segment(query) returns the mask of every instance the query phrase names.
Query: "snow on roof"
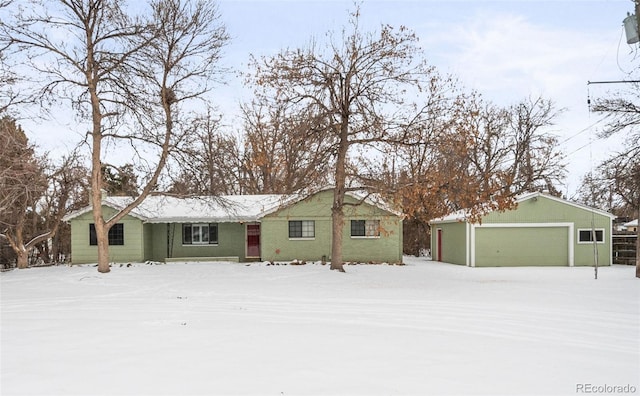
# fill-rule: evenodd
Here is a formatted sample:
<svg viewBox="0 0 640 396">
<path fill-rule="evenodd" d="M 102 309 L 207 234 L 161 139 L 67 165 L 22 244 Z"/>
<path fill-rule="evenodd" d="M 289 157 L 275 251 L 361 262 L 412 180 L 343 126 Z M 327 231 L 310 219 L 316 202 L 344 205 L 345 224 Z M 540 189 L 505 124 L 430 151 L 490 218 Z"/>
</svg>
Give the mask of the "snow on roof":
<svg viewBox="0 0 640 396">
<path fill-rule="evenodd" d="M 194 222 L 241 222 L 256 221 L 265 211 L 278 207 L 287 199 L 288 195 L 271 194 L 269 195 L 232 195 L 216 197 L 207 196 L 183 198 L 161 195 L 149 196 L 130 212 L 130 215 L 149 223 Z M 127 206 L 134 199 L 130 197 L 122 197 L 110 196 L 103 200 L 104 205 L 120 210 Z M 80 215 L 92 211 L 90 206 L 70 214 L 63 219 L 68 221 Z"/>
<path fill-rule="evenodd" d="M 638 226 L 638 219 L 634 219 L 636 220 L 633 220 L 624 224 L 623 226 L 626 227 L 634 227 Z"/>
<path fill-rule="evenodd" d="M 265 194 L 263 195 L 230 195 L 217 197 L 207 196 L 185 198 L 162 195 L 153 195 L 146 198 L 128 214 L 148 223 L 223 222 L 245 222 L 256 221 L 268 214 L 276 212 L 282 208 L 298 202 L 311 194 Z M 359 195 L 355 192 L 349 192 L 348 194 L 367 203 L 399 216 L 399 212 L 393 210 L 376 195 Z M 111 196 L 103 199 L 103 204 L 118 210 L 125 208 L 134 198 L 126 197 Z M 71 213 L 62 219 L 68 221 L 83 214 L 91 211 L 91 205 L 78 211 Z"/>
<path fill-rule="evenodd" d="M 520 203 L 527 200 L 541 196 L 553 200 L 576 207 L 606 216 L 614 220 L 615 216 L 610 213 L 584 205 L 577 203 L 565 200 L 564 199 L 540 192 L 530 192 L 521 194 L 516 197 L 516 202 Z M 434 219 L 429 222 L 433 223 L 440 223 L 460 221 L 466 221 L 469 216 L 469 211 L 465 209 L 466 210 L 460 210 L 439 218 Z"/>
<path fill-rule="evenodd" d="M 350 191 L 345 194 L 349 195 L 355 199 L 362 200 L 366 203 L 373 206 L 377 207 L 385 211 L 393 214 L 397 216 L 401 216 L 404 214 L 402 212 L 395 209 L 386 202 L 380 194 L 370 193 L 364 190 L 359 190 L 355 191 Z"/>
<path fill-rule="evenodd" d="M 135 211 L 145 217 L 146 221 L 152 223 L 183 222 L 241 222 L 256 221 L 263 212 L 274 207 L 278 207 L 286 196 L 272 194 L 274 195 L 233 195 L 217 197 L 208 197 L 182 198 L 163 196 L 152 196 L 147 198 Z"/>
</svg>

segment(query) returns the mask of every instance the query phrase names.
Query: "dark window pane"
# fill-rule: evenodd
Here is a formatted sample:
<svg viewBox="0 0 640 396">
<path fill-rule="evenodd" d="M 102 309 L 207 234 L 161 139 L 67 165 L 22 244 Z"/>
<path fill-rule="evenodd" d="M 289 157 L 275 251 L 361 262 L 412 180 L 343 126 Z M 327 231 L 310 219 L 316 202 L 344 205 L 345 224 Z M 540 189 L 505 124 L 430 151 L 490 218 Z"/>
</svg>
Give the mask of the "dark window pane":
<svg viewBox="0 0 640 396">
<path fill-rule="evenodd" d="M 183 239 L 182 243 L 185 244 L 192 244 L 192 235 L 191 231 L 192 229 L 191 224 L 183 224 L 183 231 L 182 236 L 183 234 Z"/>
<path fill-rule="evenodd" d="M 209 240 L 209 244 L 217 244 L 218 242 L 218 225 L 216 224 L 209 224 L 209 236 L 208 234 Z"/>
<path fill-rule="evenodd" d="M 109 229 L 108 236 L 108 245 L 124 245 L 124 227 L 122 223 L 117 223 Z M 89 241 L 91 246 L 97 246 L 97 236 L 94 222 L 89 225 Z"/>
<path fill-rule="evenodd" d="M 289 238 L 301 238 L 302 236 L 302 221 L 289 221 Z"/>
<path fill-rule="evenodd" d="M 591 230 L 579 230 L 579 241 L 582 242 L 593 242 L 592 232 L 594 232 Z M 603 230 L 595 230 L 596 241 L 601 243 L 604 239 Z"/>
<path fill-rule="evenodd" d="M 89 242 L 91 246 L 96 246 L 97 244 L 97 237 L 96 232 L 95 225 L 96 224 L 93 223 L 89 224 Z"/>
<path fill-rule="evenodd" d="M 124 245 L 124 226 L 122 223 L 118 223 L 116 224 L 110 228 L 108 235 L 109 245 Z"/>
<path fill-rule="evenodd" d="M 365 236 L 365 220 L 351 220 L 351 236 Z"/>
</svg>

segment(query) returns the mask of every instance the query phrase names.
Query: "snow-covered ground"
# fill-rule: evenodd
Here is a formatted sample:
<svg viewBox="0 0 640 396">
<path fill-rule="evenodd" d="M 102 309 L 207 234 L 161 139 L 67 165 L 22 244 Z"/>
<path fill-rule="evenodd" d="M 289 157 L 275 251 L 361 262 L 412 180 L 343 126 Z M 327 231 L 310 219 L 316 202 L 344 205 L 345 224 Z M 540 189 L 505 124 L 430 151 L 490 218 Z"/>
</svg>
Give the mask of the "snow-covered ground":
<svg viewBox="0 0 640 396">
<path fill-rule="evenodd" d="M 109 274 L 99 274 L 94 266 L 56 267 L 9 271 L 0 275 L 1 299 L 1 395 L 14 395 L 368 395 L 509 394 L 581 395 L 622 385 L 640 395 L 640 280 L 634 278 L 634 266 L 601 267 L 596 281 L 593 268 L 468 268 L 406 257 L 407 266 L 367 265 L 348 266 L 344 275 L 319 264 L 268 266 L 264 264 L 204 263 L 115 266 Z"/>
</svg>

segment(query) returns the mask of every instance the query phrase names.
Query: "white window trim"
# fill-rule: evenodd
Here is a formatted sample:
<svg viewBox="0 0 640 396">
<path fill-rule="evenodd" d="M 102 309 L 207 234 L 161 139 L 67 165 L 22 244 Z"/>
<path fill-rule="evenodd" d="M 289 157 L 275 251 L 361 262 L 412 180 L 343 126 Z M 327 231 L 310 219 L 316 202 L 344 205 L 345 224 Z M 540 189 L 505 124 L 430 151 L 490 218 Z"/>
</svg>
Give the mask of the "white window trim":
<svg viewBox="0 0 640 396">
<path fill-rule="evenodd" d="M 587 231 L 591 232 L 592 231 L 597 231 L 595 232 L 601 231 L 602 233 L 602 240 L 596 240 L 596 244 L 604 244 L 605 242 L 605 229 L 603 228 L 594 228 L 596 229 L 588 228 L 578 228 L 577 231 L 577 243 L 580 244 L 593 244 L 593 241 L 581 241 L 580 238 L 580 232 L 583 231 Z"/>
<path fill-rule="evenodd" d="M 201 241 L 197 242 L 193 242 L 193 227 L 196 226 L 200 227 L 205 226 L 209 227 L 210 224 L 218 224 L 216 223 L 189 223 L 192 229 L 192 242 L 193 243 L 189 244 L 182 243 L 181 246 L 186 247 L 192 247 L 213 246 L 219 246 L 219 242 L 211 243 L 209 241 L 203 242 Z"/>
<path fill-rule="evenodd" d="M 290 220 L 286 223 L 288 228 L 291 221 L 301 222 L 302 224 L 301 225 L 302 229 L 301 230 L 303 234 L 304 232 L 304 224 L 305 222 L 309 222 L 313 223 L 313 232 L 314 236 L 312 237 L 307 237 L 303 236 L 299 237 L 292 237 L 288 236 L 289 241 L 308 241 L 315 240 L 315 234 L 316 236 L 315 227 L 315 220 Z M 289 234 L 289 229 L 287 229 L 287 234 Z"/>
<path fill-rule="evenodd" d="M 195 224 L 191 224 L 191 231 L 192 245 L 209 245 L 209 241 L 201 241 L 203 240 L 197 241 L 197 242 L 193 240 L 194 234 L 194 228 L 199 228 L 199 232 L 198 234 L 201 240 L 203 235 L 202 231 L 205 226 L 207 230 L 207 234 L 209 231 L 209 224 L 207 223 L 197 223 Z"/>
</svg>

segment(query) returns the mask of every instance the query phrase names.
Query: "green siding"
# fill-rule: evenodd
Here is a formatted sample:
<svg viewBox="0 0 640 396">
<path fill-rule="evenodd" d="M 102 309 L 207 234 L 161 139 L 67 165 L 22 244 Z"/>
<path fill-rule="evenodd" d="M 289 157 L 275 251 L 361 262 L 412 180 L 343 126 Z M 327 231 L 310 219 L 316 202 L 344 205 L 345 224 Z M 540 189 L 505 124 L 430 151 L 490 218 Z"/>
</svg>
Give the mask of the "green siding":
<svg viewBox="0 0 640 396">
<path fill-rule="evenodd" d="M 324 257 L 328 259 L 331 254 L 331 210 L 333 195 L 332 191 L 324 191 L 309 197 L 286 208 L 265 217 L 261 223 L 261 251 L 263 260 L 286 261 L 295 259 L 306 260 L 320 260 Z M 246 223 L 218 223 L 218 245 L 182 245 L 182 224 L 178 223 L 143 224 L 142 220 L 127 215 L 122 221 L 124 224 L 125 246 L 110 246 L 110 261 L 117 262 L 164 261 L 168 258 L 227 257 L 237 257 L 241 261 L 246 261 Z M 345 261 L 372 262 L 391 262 L 396 263 L 402 261 L 402 221 L 401 217 L 366 203 L 360 204 L 354 198 L 346 197 L 346 202 L 354 206 L 345 206 L 345 222 L 343 232 L 343 257 Z M 72 261 L 77 264 L 97 262 L 97 246 L 89 246 L 89 224 L 93 222 L 92 214 L 88 212 L 71 220 L 72 236 Z M 350 233 L 350 222 L 351 220 L 374 219 L 380 221 L 381 235 L 375 238 L 351 238 Z M 315 237 L 311 240 L 290 240 L 288 236 L 288 220 L 315 220 Z M 105 216 L 111 216 L 115 210 L 103 206 Z"/>
<path fill-rule="evenodd" d="M 599 265 L 610 265 L 611 259 L 611 219 L 603 214 L 597 213 L 586 208 L 577 207 L 567 203 L 559 202 L 544 196 L 540 196 L 535 199 L 529 199 L 520 203 L 516 210 L 488 214 L 483 220 L 483 224 L 492 223 L 555 223 L 568 222 L 574 224 L 573 236 L 574 246 L 574 266 L 594 266 L 594 251 L 592 243 L 579 243 L 578 229 L 591 229 L 593 224 L 595 228 L 604 230 L 604 243 L 597 243 Z"/>
<path fill-rule="evenodd" d="M 173 223 L 169 231 L 167 224 L 162 223 L 158 224 L 145 224 L 145 232 L 149 233 L 145 236 L 149 244 L 145 250 L 148 254 L 148 260 L 157 261 L 159 262 L 164 260 L 168 253 L 167 244 L 168 236 L 168 232 L 173 230 L 174 227 L 177 228 Z"/>
<path fill-rule="evenodd" d="M 218 223 L 218 245 L 182 245 L 182 224 L 175 224 L 175 228 L 172 239 L 173 247 L 171 257 L 220 257 L 237 256 L 242 261 L 246 261 L 245 254 L 246 249 L 245 240 L 245 225 L 238 223 Z M 164 223 L 164 239 L 167 240 L 167 228 Z M 157 241 L 160 237 L 154 236 L 154 241 Z M 163 258 L 168 257 L 165 250 Z"/>
<path fill-rule="evenodd" d="M 323 257 L 328 260 L 331 254 L 331 221 L 321 217 L 303 216 L 286 218 L 286 217 L 271 216 L 262 220 L 261 231 L 262 237 L 261 256 L 263 260 L 274 261 L 290 261 L 296 259 L 300 260 L 313 261 L 321 260 Z M 315 238 L 311 239 L 294 239 L 290 240 L 288 236 L 288 220 L 315 220 Z"/>
<path fill-rule="evenodd" d="M 568 203 L 563 203 L 547 197 L 540 196 L 535 199 L 529 199 L 518 204 L 517 209 L 503 212 L 492 212 L 483 217 L 482 224 L 491 223 L 545 223 L 576 222 L 576 224 L 591 226 L 592 212 L 597 219 L 599 218 L 608 222 L 610 218 L 586 209 L 574 206 Z"/>
<path fill-rule="evenodd" d="M 442 229 L 442 240 L 441 245 L 442 249 L 442 253 L 441 257 L 443 262 L 462 265 L 467 265 L 467 256 L 465 247 L 467 242 L 466 239 L 466 223 L 458 222 L 454 222 L 450 223 L 437 224 L 432 226 L 432 256 L 433 260 L 437 260 L 438 256 L 438 245 L 437 241 L 438 229 Z"/>
<path fill-rule="evenodd" d="M 143 224 L 143 255 L 145 261 L 149 260 L 153 260 L 153 256 L 152 233 L 152 224 Z"/>
<path fill-rule="evenodd" d="M 218 245 L 182 245 L 182 223 L 158 223 L 156 224 L 145 224 L 145 259 L 156 261 L 165 261 L 166 258 L 229 257 L 237 257 L 241 261 L 246 260 L 245 253 L 245 225 L 238 223 L 218 223 Z M 171 241 L 171 248 L 168 248 L 168 241 Z"/>
<path fill-rule="evenodd" d="M 604 231 L 604 243 L 597 243 L 598 265 L 611 265 L 611 219 L 607 216 L 589 209 L 543 196 L 538 196 L 522 202 L 513 210 L 502 212 L 492 212 L 483 217 L 481 225 L 494 224 L 503 224 L 505 228 L 484 227 L 471 225 L 475 230 L 475 266 L 510 266 L 551 265 L 566 266 L 569 262 L 569 243 L 573 242 L 573 266 L 594 266 L 594 250 L 593 243 L 579 243 L 579 229 L 589 229 L 593 227 Z M 437 257 L 437 228 L 443 229 L 443 261 L 458 264 L 464 264 L 466 251 L 472 248 L 462 228 L 465 223 L 458 222 L 432 223 L 432 255 L 435 261 Z M 563 224 L 572 224 L 572 229 Z M 570 238 L 569 229 L 573 230 Z"/>
<path fill-rule="evenodd" d="M 263 260 L 276 261 L 288 261 L 296 259 L 310 261 L 317 261 L 323 258 L 330 259 L 331 251 L 332 231 L 331 210 L 333 198 L 333 191 L 323 191 L 267 216 L 262 219 L 262 242 L 261 251 Z M 343 257 L 344 261 L 369 262 L 389 262 L 396 263 L 402 261 L 402 229 L 401 218 L 372 205 L 364 203 L 359 205 L 345 206 L 345 223 L 343 229 Z M 358 220 L 365 219 L 380 220 L 381 236 L 377 238 L 351 238 L 350 233 L 350 223 L 351 219 Z M 289 220 L 313 220 L 315 224 L 315 237 L 311 239 L 289 239 L 288 224 Z M 352 204 L 358 203 L 354 198 L 347 196 L 345 202 Z"/>
<path fill-rule="evenodd" d="M 569 266 L 568 239 L 568 227 L 522 227 L 510 228 L 476 228 L 475 232 L 476 248 L 476 256 L 475 265 L 479 267 L 486 266 Z"/>
<path fill-rule="evenodd" d="M 124 245 L 120 246 L 109 246 L 109 262 L 139 262 L 144 260 L 143 237 L 143 225 L 141 220 L 131 216 L 126 216 L 119 222 L 123 223 L 124 231 Z M 92 211 L 79 216 L 71 221 L 71 243 L 72 263 L 76 264 L 97 263 L 97 246 L 91 246 L 89 243 L 89 224 L 94 223 Z M 104 217 L 107 218 L 113 215 L 115 211 L 109 207 L 103 206 Z"/>
</svg>

